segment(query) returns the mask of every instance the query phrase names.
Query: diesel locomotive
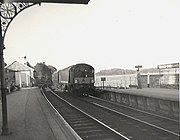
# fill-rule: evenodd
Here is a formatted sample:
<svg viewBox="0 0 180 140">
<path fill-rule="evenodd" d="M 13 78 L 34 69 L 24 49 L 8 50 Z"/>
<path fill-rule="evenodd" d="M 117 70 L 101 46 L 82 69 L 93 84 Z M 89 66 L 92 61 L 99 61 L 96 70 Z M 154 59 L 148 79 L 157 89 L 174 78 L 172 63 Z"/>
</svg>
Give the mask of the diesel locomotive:
<svg viewBox="0 0 180 140">
<path fill-rule="evenodd" d="M 54 73 L 53 72 L 52 79 L 55 89 L 58 89 L 62 91 L 69 91 L 67 92 L 76 95 L 87 95 L 87 97 L 89 93 L 94 91 L 94 84 L 95 80 L 94 75 L 94 69 L 91 65 L 83 63 L 78 63 L 80 64 L 73 65 L 66 68 L 58 71 Z"/>
</svg>

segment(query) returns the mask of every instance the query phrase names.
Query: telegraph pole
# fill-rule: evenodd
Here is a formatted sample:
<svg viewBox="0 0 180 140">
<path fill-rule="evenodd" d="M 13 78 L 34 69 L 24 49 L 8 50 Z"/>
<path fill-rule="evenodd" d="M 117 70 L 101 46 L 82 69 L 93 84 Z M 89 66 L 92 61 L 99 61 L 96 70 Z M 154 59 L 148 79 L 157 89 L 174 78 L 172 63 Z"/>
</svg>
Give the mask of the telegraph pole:
<svg viewBox="0 0 180 140">
<path fill-rule="evenodd" d="M 8 124 L 7 117 L 8 119 L 7 112 L 7 104 L 6 93 L 5 78 L 5 72 L 4 65 L 5 67 L 4 63 L 3 50 L 5 49 L 4 45 L 4 41 L 2 35 L 2 27 L 0 27 L 0 72 L 1 84 L 1 88 L 2 104 L 2 123 L 3 121 L 2 130 L 2 135 L 7 135 L 9 133 L 8 130 Z M 0 24 L 1 22 L 1 16 L 0 18 Z"/>
</svg>

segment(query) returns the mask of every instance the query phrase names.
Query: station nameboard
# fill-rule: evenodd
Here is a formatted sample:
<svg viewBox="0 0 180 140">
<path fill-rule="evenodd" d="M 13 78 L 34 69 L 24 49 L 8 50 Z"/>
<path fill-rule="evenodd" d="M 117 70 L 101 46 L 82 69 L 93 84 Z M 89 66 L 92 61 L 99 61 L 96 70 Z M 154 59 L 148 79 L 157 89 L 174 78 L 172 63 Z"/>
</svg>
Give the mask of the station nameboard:
<svg viewBox="0 0 180 140">
<path fill-rule="evenodd" d="M 172 63 L 170 64 L 166 64 L 158 65 L 157 67 L 158 69 L 162 69 L 175 68 L 179 68 L 179 63 Z"/>
<path fill-rule="evenodd" d="M 6 3 L 17 2 L 32 3 L 63 3 L 78 4 L 89 4 L 87 3 L 91 0 L 5 0 L 1 3 Z"/>
</svg>

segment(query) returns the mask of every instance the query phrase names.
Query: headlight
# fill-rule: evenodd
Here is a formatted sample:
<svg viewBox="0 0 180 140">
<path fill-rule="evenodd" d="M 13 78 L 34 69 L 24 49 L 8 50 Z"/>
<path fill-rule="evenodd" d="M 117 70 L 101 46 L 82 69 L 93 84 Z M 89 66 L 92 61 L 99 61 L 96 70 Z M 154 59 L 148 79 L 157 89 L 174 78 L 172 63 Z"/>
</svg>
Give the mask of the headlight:
<svg viewBox="0 0 180 140">
<path fill-rule="evenodd" d="M 78 83 L 79 82 L 76 78 L 74 82 L 74 83 Z"/>
<path fill-rule="evenodd" d="M 91 83 L 94 83 L 94 80 L 92 78 Z"/>
</svg>

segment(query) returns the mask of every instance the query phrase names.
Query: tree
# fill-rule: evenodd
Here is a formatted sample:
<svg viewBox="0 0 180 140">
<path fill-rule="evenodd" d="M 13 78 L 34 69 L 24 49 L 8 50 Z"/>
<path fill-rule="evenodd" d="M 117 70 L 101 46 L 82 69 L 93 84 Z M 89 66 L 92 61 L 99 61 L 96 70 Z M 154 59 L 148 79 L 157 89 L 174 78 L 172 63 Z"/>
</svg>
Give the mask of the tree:
<svg viewBox="0 0 180 140">
<path fill-rule="evenodd" d="M 37 63 L 35 67 L 34 66 L 34 71 L 35 85 L 36 85 L 51 84 L 52 82 L 52 75 L 51 71 L 53 70 L 49 69 L 49 68 L 44 62 L 42 63 Z"/>
</svg>

